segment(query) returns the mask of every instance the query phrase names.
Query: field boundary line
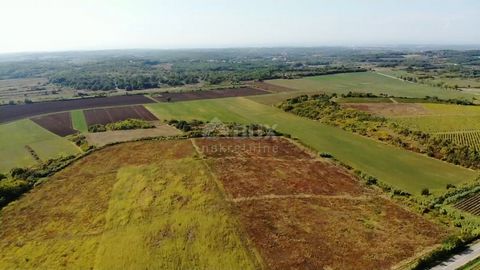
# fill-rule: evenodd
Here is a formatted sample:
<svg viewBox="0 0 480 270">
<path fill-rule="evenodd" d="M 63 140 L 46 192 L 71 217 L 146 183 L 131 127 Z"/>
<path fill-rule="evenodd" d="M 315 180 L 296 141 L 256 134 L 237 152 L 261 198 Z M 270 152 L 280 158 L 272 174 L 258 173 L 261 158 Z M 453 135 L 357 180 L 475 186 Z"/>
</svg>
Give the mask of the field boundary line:
<svg viewBox="0 0 480 270">
<path fill-rule="evenodd" d="M 236 224 L 236 229 L 242 241 L 245 246 L 246 250 L 249 250 L 249 257 L 251 257 L 253 264 L 260 269 L 267 269 L 266 265 L 262 257 L 252 241 L 249 237 L 247 232 L 239 218 L 237 214 L 233 204 L 230 204 L 228 208 L 230 216 Z M 219 193 L 219 196 L 227 202 L 231 202 L 231 197 L 226 191 L 221 181 L 217 178 L 216 174 L 212 171 L 211 167 L 206 160 L 207 157 L 200 150 L 194 138 L 191 138 L 190 141 L 195 151 L 200 157 L 200 162 L 202 162 L 206 169 L 206 170 L 210 175 L 217 192 Z"/>
<path fill-rule="evenodd" d="M 366 196 L 356 196 L 356 197 L 349 195 L 330 195 L 308 194 L 304 194 L 303 193 L 299 194 L 281 195 L 271 194 L 258 196 L 246 197 L 235 198 L 228 200 L 235 203 L 241 202 L 254 201 L 264 200 L 293 199 L 307 199 L 311 198 L 320 199 L 340 199 L 355 200 L 364 201 L 370 198 Z"/>
<path fill-rule="evenodd" d="M 403 82 L 407 82 L 412 84 L 416 84 L 415 83 L 410 81 L 404 80 L 400 78 L 390 75 L 386 74 L 376 71 L 375 72 L 375 73 L 388 78 L 399 80 Z"/>
</svg>

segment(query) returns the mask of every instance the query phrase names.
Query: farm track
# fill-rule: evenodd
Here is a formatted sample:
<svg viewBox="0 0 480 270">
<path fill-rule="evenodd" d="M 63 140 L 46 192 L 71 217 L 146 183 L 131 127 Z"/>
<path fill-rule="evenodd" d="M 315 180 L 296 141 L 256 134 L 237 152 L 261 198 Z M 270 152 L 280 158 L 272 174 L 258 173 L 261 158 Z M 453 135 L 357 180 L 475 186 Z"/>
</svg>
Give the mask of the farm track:
<svg viewBox="0 0 480 270">
<path fill-rule="evenodd" d="M 413 84 L 415 83 L 410 81 L 404 80 L 403 79 L 390 75 L 379 72 L 375 72 L 375 73 L 380 75 L 386 77 L 393 79 L 399 80 L 403 82 L 407 82 Z"/>
<path fill-rule="evenodd" d="M 271 194 L 269 195 L 258 196 L 250 197 L 243 197 L 226 200 L 228 201 L 237 203 L 249 201 L 270 200 L 294 199 L 330 199 L 351 200 L 355 200 L 362 201 L 370 199 L 365 196 L 361 196 L 339 195 L 327 195 L 305 194 L 280 195 Z"/>
</svg>

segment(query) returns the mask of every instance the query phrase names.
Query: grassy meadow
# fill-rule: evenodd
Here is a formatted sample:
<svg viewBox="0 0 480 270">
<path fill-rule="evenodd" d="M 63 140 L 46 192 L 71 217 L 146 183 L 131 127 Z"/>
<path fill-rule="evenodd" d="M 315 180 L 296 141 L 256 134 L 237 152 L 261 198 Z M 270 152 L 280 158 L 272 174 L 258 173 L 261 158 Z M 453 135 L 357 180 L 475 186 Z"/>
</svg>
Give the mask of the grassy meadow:
<svg viewBox="0 0 480 270">
<path fill-rule="evenodd" d="M 244 236 L 224 199 L 224 195 L 203 161 L 198 158 L 190 140 L 162 142 L 154 141 L 123 144 L 110 147 L 94 153 L 80 160 L 53 176 L 45 183 L 36 188 L 26 196 L 2 209 L 0 237 L 0 269 L 57 269 L 61 268 L 76 269 L 260 269 L 262 264 Z"/>
<path fill-rule="evenodd" d="M 380 179 L 381 181 L 414 194 L 419 194 L 423 188 L 428 188 L 433 192 L 445 189 L 447 184 L 457 184 L 471 180 L 478 176 L 477 172 L 447 163 L 389 145 L 311 120 L 298 117 L 275 108 L 258 103 L 246 98 L 227 98 L 229 99 L 206 100 L 186 102 L 150 104 L 146 107 L 161 119 L 210 120 L 217 119 L 226 122 L 257 123 L 269 125 L 280 131 L 291 135 L 319 152 L 328 152 L 341 161 Z"/>
<path fill-rule="evenodd" d="M 73 110 L 75 111 L 71 111 L 71 116 L 72 120 L 73 128 L 81 132 L 88 132 L 88 126 L 84 115 L 83 110 Z"/>
<path fill-rule="evenodd" d="M 428 111 L 427 115 L 410 116 L 406 117 L 400 115 L 393 119 L 409 127 L 431 133 L 442 132 L 450 132 L 470 130 L 480 130 L 480 106 L 466 106 L 442 104 L 420 104 Z"/>
<path fill-rule="evenodd" d="M 294 79 L 290 80 L 286 79 L 270 80 L 268 83 L 301 91 L 335 93 L 339 94 L 351 92 L 360 92 L 377 94 L 387 94 L 400 97 L 417 97 L 422 98 L 426 96 L 435 96 L 446 99 L 451 98 L 466 98 L 471 99 L 475 95 L 467 93 L 451 90 L 447 90 L 440 88 L 427 85 L 408 82 L 371 72 L 366 72 L 362 73 L 348 73 L 322 76 L 308 77 L 300 79 Z"/>
<path fill-rule="evenodd" d="M 0 125 L 0 157 L 0 172 L 6 172 L 15 167 L 25 167 L 37 164 L 37 162 L 30 152 L 25 148 L 28 146 L 35 151 L 39 158 L 43 161 L 63 155 L 69 155 L 79 153 L 80 149 L 71 142 L 52 133 L 44 129 L 28 119 L 22 120 Z"/>
</svg>

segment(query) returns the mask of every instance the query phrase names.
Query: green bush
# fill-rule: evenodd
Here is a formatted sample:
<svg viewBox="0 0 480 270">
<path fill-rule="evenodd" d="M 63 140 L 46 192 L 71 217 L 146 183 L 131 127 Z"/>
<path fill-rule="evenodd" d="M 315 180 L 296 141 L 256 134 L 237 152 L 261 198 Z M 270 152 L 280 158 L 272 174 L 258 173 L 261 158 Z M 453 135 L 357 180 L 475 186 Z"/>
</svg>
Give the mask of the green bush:
<svg viewBox="0 0 480 270">
<path fill-rule="evenodd" d="M 425 196 L 429 196 L 431 194 L 428 188 L 423 188 L 421 191 L 421 195 Z"/>
<path fill-rule="evenodd" d="M 104 125 L 96 124 L 94 125 L 92 125 L 88 127 L 88 131 L 91 132 L 102 132 L 106 131 L 106 129 Z"/>
<path fill-rule="evenodd" d="M 91 132 L 104 132 L 108 130 L 124 130 L 141 129 L 154 128 L 155 126 L 151 123 L 147 121 L 139 119 L 127 119 L 125 120 L 113 123 L 106 124 L 106 125 L 97 124 L 89 126 L 88 131 Z"/>
<path fill-rule="evenodd" d="M 110 124 L 105 125 L 106 130 L 122 130 L 141 129 L 154 128 L 155 126 L 149 122 L 144 120 L 138 119 L 128 119 L 126 120 L 113 123 L 108 123 Z"/>
<path fill-rule="evenodd" d="M 7 178 L 1 181 L 0 182 L 0 208 L 3 207 L 10 202 L 14 200 L 27 191 L 31 188 L 32 184 L 31 182 L 25 180 L 19 179 L 18 179 Z"/>
</svg>

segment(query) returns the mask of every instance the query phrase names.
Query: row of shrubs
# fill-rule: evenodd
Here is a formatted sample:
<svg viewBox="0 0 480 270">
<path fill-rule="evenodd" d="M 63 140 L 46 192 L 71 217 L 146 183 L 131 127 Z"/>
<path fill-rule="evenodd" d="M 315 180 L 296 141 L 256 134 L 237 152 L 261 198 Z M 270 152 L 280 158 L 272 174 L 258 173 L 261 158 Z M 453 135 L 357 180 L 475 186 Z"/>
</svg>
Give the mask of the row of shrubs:
<svg viewBox="0 0 480 270">
<path fill-rule="evenodd" d="M 88 127 L 88 131 L 91 132 L 104 132 L 108 130 L 124 130 L 139 129 L 143 129 L 154 128 L 155 126 L 151 123 L 147 121 L 139 119 L 127 119 L 125 120 L 113 123 L 109 123 L 105 125 L 99 124 L 92 125 Z"/>
<path fill-rule="evenodd" d="M 76 157 L 72 155 L 68 156 L 55 159 L 51 159 L 44 163 L 35 167 L 29 168 L 13 168 L 8 175 L 0 175 L 0 209 L 10 202 L 16 199 L 21 195 L 29 190 L 41 179 L 47 177 L 69 165 Z"/>
<path fill-rule="evenodd" d="M 349 91 L 348 93 L 339 95 L 343 98 L 398 98 L 402 100 L 412 100 L 417 101 L 421 100 L 425 102 L 434 103 L 446 104 L 467 105 L 471 106 L 476 104 L 473 101 L 464 99 L 442 99 L 436 96 L 426 96 L 423 98 L 417 98 L 399 97 L 382 93 L 377 95 L 372 93 L 355 92 Z M 336 97 L 335 93 L 333 96 Z"/>
<path fill-rule="evenodd" d="M 245 125 L 231 122 L 227 123 L 217 122 L 205 122 L 197 120 L 187 121 L 174 119 L 167 121 L 168 124 L 188 133 L 190 137 L 255 137 L 278 136 L 283 134 L 270 127 L 258 124 L 249 124 Z"/>
<path fill-rule="evenodd" d="M 473 147 L 464 145 L 459 145 L 447 138 L 441 138 L 419 131 L 412 130 L 397 123 L 388 121 L 386 118 L 355 110 L 343 108 L 332 99 L 335 95 L 330 96 L 324 94 L 310 96 L 304 95 L 288 99 L 277 106 L 285 111 L 293 113 L 300 116 L 322 121 L 323 122 L 365 136 L 370 137 L 413 151 L 426 154 L 432 157 L 469 168 L 480 169 L 480 151 Z"/>
</svg>

